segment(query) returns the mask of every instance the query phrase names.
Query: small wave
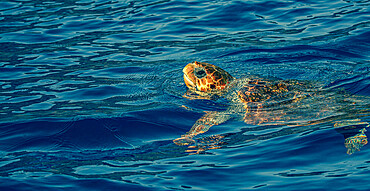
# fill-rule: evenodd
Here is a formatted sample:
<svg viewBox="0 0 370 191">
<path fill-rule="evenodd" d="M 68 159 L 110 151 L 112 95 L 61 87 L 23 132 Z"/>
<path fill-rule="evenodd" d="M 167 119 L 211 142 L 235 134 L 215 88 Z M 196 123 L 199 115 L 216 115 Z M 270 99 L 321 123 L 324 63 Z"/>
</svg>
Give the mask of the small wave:
<svg viewBox="0 0 370 191">
<path fill-rule="evenodd" d="M 337 80 L 328 85 L 326 88 L 331 89 L 342 89 L 353 94 L 359 95 L 370 96 L 370 77 L 368 74 L 364 74 L 362 75 L 357 75 L 353 77 L 347 79 L 343 79 Z M 364 69 L 367 70 L 369 69 Z"/>
<path fill-rule="evenodd" d="M 363 129 L 369 121 L 369 23 L 369 0 L 297 1 L 214 1 L 154 0 L 149 2 L 141 0 L 112 1 L 102 0 L 79 0 L 46 2 L 23 0 L 14 2 L 0 2 L 0 189 L 59 189 L 89 190 L 93 189 L 176 190 L 192 189 L 215 190 L 263 189 L 270 190 L 288 189 L 332 190 L 340 186 L 344 189 L 366 189 L 369 176 L 368 145 L 364 145 L 366 134 Z M 186 64 L 195 60 L 219 65 L 237 78 L 255 75 L 270 79 L 298 80 L 315 84 L 313 88 L 300 91 L 313 94 L 295 104 L 289 99 L 269 104 L 262 110 L 267 118 L 282 117 L 278 124 L 247 124 L 242 121 L 227 121 L 194 138 L 196 145 L 182 146 L 175 145 L 173 140 L 188 132 L 205 111 L 222 112 L 233 106 L 226 99 L 188 100 L 181 70 Z"/>
</svg>

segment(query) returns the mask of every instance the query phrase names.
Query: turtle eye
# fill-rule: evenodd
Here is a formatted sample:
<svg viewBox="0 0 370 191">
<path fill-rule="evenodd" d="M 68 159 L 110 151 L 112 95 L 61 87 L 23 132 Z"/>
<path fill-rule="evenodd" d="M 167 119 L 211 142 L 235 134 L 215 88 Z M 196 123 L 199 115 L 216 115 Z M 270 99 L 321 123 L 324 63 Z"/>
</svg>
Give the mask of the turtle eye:
<svg viewBox="0 0 370 191">
<path fill-rule="evenodd" d="M 204 69 L 199 69 L 201 68 L 195 70 L 195 76 L 198 78 L 204 78 L 206 75 L 206 71 L 205 73 Z"/>
</svg>

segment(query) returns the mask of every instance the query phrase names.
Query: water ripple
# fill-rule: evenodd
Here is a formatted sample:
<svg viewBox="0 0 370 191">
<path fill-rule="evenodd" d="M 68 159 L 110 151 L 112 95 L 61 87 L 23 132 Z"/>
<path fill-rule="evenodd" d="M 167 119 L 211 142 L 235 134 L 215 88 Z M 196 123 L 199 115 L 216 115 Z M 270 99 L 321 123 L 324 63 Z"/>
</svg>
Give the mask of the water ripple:
<svg viewBox="0 0 370 191">
<path fill-rule="evenodd" d="M 73 188 L 73 190 L 112 189 L 184 190 L 189 189 L 261 189 L 284 190 L 288 187 L 293 190 L 306 189 L 367 189 L 369 153 L 365 146 L 351 156 L 346 155 L 345 140 L 357 134 L 369 121 L 369 52 L 370 0 L 300 1 L 234 1 L 134 0 L 119 1 L 101 0 L 40 1 L 35 0 L 0 1 L 0 119 L 0 188 L 38 189 Z M 182 67 L 195 60 L 216 64 L 237 78 L 257 76 L 273 79 L 293 79 L 313 84 L 312 89 L 304 91 L 320 93 L 301 102 L 288 112 L 286 116 L 307 116 L 299 121 L 301 126 L 291 125 L 298 122 L 291 119 L 280 125 L 251 125 L 236 121 L 229 121 L 214 128 L 196 140 L 198 146 L 191 148 L 174 145 L 172 140 L 187 132 L 204 111 L 224 111 L 230 104 L 226 99 L 210 100 L 189 100 L 184 97 L 187 89 L 183 81 Z M 277 106 L 269 109 L 275 113 L 286 106 Z M 193 149 L 198 149 L 198 155 L 192 155 Z M 69 182 L 65 187 L 60 182 Z M 218 143 L 214 137 L 221 137 Z"/>
</svg>

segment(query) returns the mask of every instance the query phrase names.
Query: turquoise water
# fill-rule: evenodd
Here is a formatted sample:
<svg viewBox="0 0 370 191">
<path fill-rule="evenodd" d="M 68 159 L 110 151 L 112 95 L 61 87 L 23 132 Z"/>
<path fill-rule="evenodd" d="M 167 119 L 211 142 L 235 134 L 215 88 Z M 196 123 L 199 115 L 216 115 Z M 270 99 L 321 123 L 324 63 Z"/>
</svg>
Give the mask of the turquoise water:
<svg viewBox="0 0 370 191">
<path fill-rule="evenodd" d="M 357 134 L 370 123 L 370 45 L 370 0 L 296 1 L 195 1 L 179 0 L 73 1 L 51 1 L 20 0 L 0 2 L 0 190 L 259 190 L 369 190 L 370 149 L 368 144 L 348 154 L 345 141 Z M 196 145 L 182 146 L 174 144 L 173 140 L 186 133 L 205 111 L 224 111 L 229 105 L 226 99 L 194 100 L 183 97 L 187 90 L 183 80 L 182 68 L 188 63 L 194 61 L 210 62 L 223 68 L 236 78 L 258 76 L 269 79 L 292 79 L 312 83 L 320 94 L 302 101 L 300 107 L 287 111 L 303 117 L 302 121 L 287 120 L 285 124 L 249 124 L 236 120 L 230 120 L 211 129 L 196 138 Z M 215 136 L 222 137 L 219 143 L 212 142 Z"/>
</svg>

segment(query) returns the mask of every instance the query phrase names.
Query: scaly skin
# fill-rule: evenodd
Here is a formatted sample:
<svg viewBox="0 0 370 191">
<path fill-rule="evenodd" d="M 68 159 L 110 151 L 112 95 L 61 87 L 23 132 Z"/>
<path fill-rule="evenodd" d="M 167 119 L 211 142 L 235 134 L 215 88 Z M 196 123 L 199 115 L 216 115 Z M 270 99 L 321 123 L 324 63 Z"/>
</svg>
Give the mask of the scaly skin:
<svg viewBox="0 0 370 191">
<path fill-rule="evenodd" d="M 195 62 L 189 64 L 185 66 L 183 70 L 184 76 L 184 80 L 188 88 L 195 91 L 204 92 L 219 92 L 225 89 L 229 83 L 235 79 L 230 75 L 230 74 L 218 67 L 207 63 L 203 63 L 195 61 Z"/>
</svg>

